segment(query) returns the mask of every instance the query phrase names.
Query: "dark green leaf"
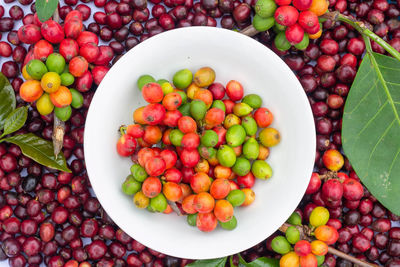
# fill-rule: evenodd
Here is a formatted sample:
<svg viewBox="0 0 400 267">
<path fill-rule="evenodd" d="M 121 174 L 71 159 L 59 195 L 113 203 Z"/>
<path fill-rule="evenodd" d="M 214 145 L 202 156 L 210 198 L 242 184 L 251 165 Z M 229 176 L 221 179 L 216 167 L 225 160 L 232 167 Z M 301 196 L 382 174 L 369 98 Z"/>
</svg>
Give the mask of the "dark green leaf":
<svg viewBox="0 0 400 267">
<path fill-rule="evenodd" d="M 189 267 L 224 267 L 227 260 L 227 257 L 223 257 L 225 258 L 221 258 L 202 260 L 198 260 L 194 262 L 187 265 Z"/>
<path fill-rule="evenodd" d="M 239 258 L 239 267 L 279 267 L 279 261 L 280 260 L 271 258 L 263 257 L 259 258 L 253 261 L 248 263 L 244 260 L 240 254 L 238 254 Z"/>
<path fill-rule="evenodd" d="M 20 129 L 25 123 L 27 119 L 28 111 L 28 107 L 24 106 L 26 107 L 21 107 L 14 110 L 10 113 L 6 119 L 4 126 L 4 131 L 2 135 L 3 136 L 7 135 L 16 131 Z"/>
<path fill-rule="evenodd" d="M 7 78 L 0 72 L 0 130 L 2 130 L 4 126 L 5 121 L 8 115 L 15 109 L 16 105 L 15 95 L 14 91 Z"/>
<path fill-rule="evenodd" d="M 38 17 L 41 22 L 44 22 L 48 20 L 53 14 L 57 7 L 59 1 L 57 0 L 36 0 L 35 5 Z"/>
<path fill-rule="evenodd" d="M 347 98 L 343 116 L 342 135 L 343 148 L 353 167 L 363 183 L 374 196 L 387 208 L 395 214 L 400 215 L 399 197 L 400 193 L 400 81 L 400 62 L 393 58 L 375 53 L 367 53 L 364 57 Z"/>
<path fill-rule="evenodd" d="M 61 153 L 56 160 L 53 151 L 53 147 L 52 143 L 37 136 L 31 133 L 26 134 L 18 135 L 2 139 L 0 141 L 4 141 L 12 143 L 18 145 L 21 149 L 23 154 L 28 157 L 42 165 L 55 169 L 68 172 L 72 172 L 67 168 L 65 157 Z"/>
</svg>

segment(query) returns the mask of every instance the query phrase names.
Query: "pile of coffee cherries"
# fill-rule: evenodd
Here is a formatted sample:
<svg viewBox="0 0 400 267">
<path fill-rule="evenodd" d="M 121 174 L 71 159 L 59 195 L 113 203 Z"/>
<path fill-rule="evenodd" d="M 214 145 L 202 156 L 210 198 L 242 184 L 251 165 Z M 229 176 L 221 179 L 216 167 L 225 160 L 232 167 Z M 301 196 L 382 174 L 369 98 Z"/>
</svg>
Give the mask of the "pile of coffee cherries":
<svg viewBox="0 0 400 267">
<path fill-rule="evenodd" d="M 95 84 L 98 85 L 107 72 L 109 68 L 105 66 L 113 57 L 113 53 L 98 47 L 99 39 L 93 32 L 83 31 L 82 14 L 76 10 L 69 13 L 65 18 L 63 26 L 56 22 L 50 19 L 42 23 L 35 14 L 33 19 L 33 23 L 24 25 L 18 30 L 18 37 L 20 42 L 33 45 L 26 55 L 22 65 L 22 75 L 26 81 L 22 83 L 19 89 L 19 94 L 23 101 L 34 103 L 38 111 L 42 115 L 48 115 L 54 111 L 55 116 L 63 121 L 67 121 L 70 117 L 72 113 L 72 108 L 80 108 L 83 104 L 83 95 L 79 92 L 87 92 L 91 87 L 94 79 Z M 89 63 L 99 64 L 89 71 Z M 54 45 L 59 45 L 58 49 L 60 53 L 54 53 Z M 67 88 L 72 85 L 76 88 Z"/>
<path fill-rule="evenodd" d="M 157 81 L 149 75 L 142 75 L 137 82 L 143 97 L 149 104 L 135 110 L 133 116 L 136 123 L 121 128 L 123 134 L 117 142 L 117 151 L 122 156 L 130 156 L 134 163 L 131 168 L 131 173 L 122 185 L 123 192 L 132 196 L 136 207 L 155 212 L 172 213 L 170 204 L 174 203 L 180 209 L 179 213 L 187 214 L 187 222 L 205 232 L 213 231 L 219 222 L 222 228 L 232 230 L 238 223 L 234 215 L 234 207 L 250 205 L 255 199 L 255 194 L 252 189 L 256 179 L 269 179 L 272 175 L 272 169 L 265 159 L 269 156 L 270 148 L 276 146 L 280 141 L 280 134 L 275 128 L 269 127 L 273 121 L 273 113 L 263 106 L 261 97 L 255 94 L 244 95 L 244 88 L 238 81 L 230 80 L 225 87 L 220 83 L 215 82 L 216 74 L 211 67 L 202 67 L 193 74 L 187 68 L 174 73 L 172 84 L 163 79 Z"/>
<path fill-rule="evenodd" d="M 326 208 L 319 206 L 314 209 L 310 214 L 309 223 L 310 231 L 309 235 L 314 235 L 316 239 L 314 240 L 309 237 L 303 231 L 302 222 L 298 213 L 293 213 L 287 221 L 292 224 L 285 231 L 285 236 L 277 236 L 273 238 L 270 244 L 272 250 L 283 255 L 280 260 L 280 265 L 285 267 L 294 266 L 306 267 L 309 266 L 319 266 L 323 264 L 325 259 L 325 256 L 328 252 L 328 245 L 334 244 L 338 239 L 339 235 L 337 229 L 332 226 L 328 225 L 329 221 L 329 212 Z"/>
</svg>

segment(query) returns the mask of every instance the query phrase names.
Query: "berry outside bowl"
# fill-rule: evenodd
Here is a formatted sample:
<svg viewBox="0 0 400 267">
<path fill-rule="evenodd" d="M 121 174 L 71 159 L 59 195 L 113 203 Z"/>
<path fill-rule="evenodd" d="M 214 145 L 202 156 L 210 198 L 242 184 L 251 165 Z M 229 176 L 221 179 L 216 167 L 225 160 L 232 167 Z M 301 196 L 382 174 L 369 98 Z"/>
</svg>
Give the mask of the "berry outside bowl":
<svg viewBox="0 0 400 267">
<path fill-rule="evenodd" d="M 155 36 L 138 45 L 125 54 L 109 71 L 96 91 L 89 110 L 86 122 L 84 141 L 86 165 L 91 184 L 101 204 L 116 224 L 134 239 L 155 250 L 172 256 L 193 259 L 205 259 L 222 257 L 243 251 L 259 243 L 276 231 L 286 220 L 296 208 L 306 189 L 313 169 L 316 147 L 314 120 L 308 100 L 300 83 L 286 64 L 268 48 L 253 39 L 238 33 L 220 28 L 202 27 L 190 27 L 168 31 Z M 152 213 L 135 207 L 131 197 L 124 195 L 121 190 L 121 185 L 130 172 L 131 158 L 121 158 L 116 151 L 116 144 L 119 137 L 118 129 L 122 125 L 133 124 L 133 110 L 146 104 L 136 84 L 138 77 L 147 73 L 158 79 L 164 78 L 171 80 L 174 73 L 178 70 L 187 68 L 194 72 L 202 66 L 211 66 L 216 72 L 216 81 L 224 84 L 233 79 L 241 82 L 244 88 L 245 94 L 256 93 L 263 98 L 263 107 L 269 108 L 274 114 L 273 126 L 281 132 L 281 143 L 271 149 L 271 156 L 267 159 L 273 170 L 273 176 L 267 180 L 257 180 L 253 189 L 257 195 L 251 206 L 235 208 L 235 215 L 238 221 L 238 227 L 231 232 L 219 227 L 208 234 L 188 225 L 186 218 L 173 214 Z"/>
</svg>

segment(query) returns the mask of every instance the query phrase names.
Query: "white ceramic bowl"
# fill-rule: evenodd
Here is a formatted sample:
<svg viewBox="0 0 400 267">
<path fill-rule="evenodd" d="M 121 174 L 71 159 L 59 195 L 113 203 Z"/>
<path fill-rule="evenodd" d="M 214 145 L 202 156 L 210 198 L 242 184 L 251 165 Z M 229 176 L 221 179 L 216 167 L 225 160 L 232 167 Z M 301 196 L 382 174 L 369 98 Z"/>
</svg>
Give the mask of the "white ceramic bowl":
<svg viewBox="0 0 400 267">
<path fill-rule="evenodd" d="M 204 27 L 192 27 L 173 30 L 157 35 L 133 48 L 116 63 L 107 74 L 97 90 L 90 107 L 86 122 L 84 147 L 87 170 L 93 188 L 101 204 L 118 226 L 135 239 L 154 250 L 173 256 L 194 259 L 202 259 L 222 257 L 248 249 L 271 235 L 292 213 L 300 201 L 308 184 L 313 167 L 315 154 L 315 131 L 313 118 L 309 103 L 300 84 L 290 69 L 277 55 L 260 43 L 242 34 L 218 28 Z M 234 231 L 226 231 L 219 227 L 211 233 L 205 233 L 187 224 L 186 217 L 179 217 L 174 214 L 157 214 L 137 209 L 130 198 L 121 192 L 121 185 L 130 171 L 131 162 L 129 158 L 121 158 L 116 151 L 116 143 L 119 137 L 118 130 L 120 125 L 133 123 L 132 115 L 134 110 L 145 103 L 136 85 L 137 78 L 143 74 L 150 74 L 157 79 L 164 78 L 171 80 L 175 71 L 186 67 L 193 71 L 203 66 L 211 66 L 216 72 L 216 80 L 225 84 L 232 79 L 240 81 L 244 87 L 245 94 L 256 93 L 263 98 L 263 106 L 270 109 L 274 115 L 273 126 L 281 132 L 281 143 L 272 149 L 268 161 L 272 167 L 274 174 L 268 181 L 258 180 L 253 188 L 256 194 L 256 199 L 251 206 L 235 208 L 238 225 Z"/>
</svg>

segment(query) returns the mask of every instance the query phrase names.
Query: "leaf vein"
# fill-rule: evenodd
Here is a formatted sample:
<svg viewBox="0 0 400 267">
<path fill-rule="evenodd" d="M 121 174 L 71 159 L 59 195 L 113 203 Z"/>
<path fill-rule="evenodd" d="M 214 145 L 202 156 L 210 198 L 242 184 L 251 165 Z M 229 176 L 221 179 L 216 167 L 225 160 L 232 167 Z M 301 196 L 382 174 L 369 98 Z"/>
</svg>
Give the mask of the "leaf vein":
<svg viewBox="0 0 400 267">
<path fill-rule="evenodd" d="M 386 81 L 386 83 L 394 85 L 400 86 L 400 84 L 398 83 L 397 83 Z"/>
<path fill-rule="evenodd" d="M 399 125 L 400 125 L 400 118 L 396 108 L 394 104 L 394 101 L 391 95 L 387 86 L 386 81 L 383 76 L 379 68 L 375 68 L 376 71 L 379 79 L 381 81 L 383 89 L 384 89 L 388 99 L 390 103 L 392 108 L 395 115 L 395 119 L 396 119 Z M 376 62 L 376 61 L 375 57 L 372 55 L 370 55 L 371 61 L 373 65 L 381 66 Z M 393 69 L 397 71 L 399 70 L 397 69 Z"/>
<path fill-rule="evenodd" d="M 369 71 L 364 75 L 365 76 L 360 79 L 362 80 L 357 81 L 360 83 L 366 79 L 367 77 L 368 79 L 368 76 L 372 70 L 373 69 L 369 69 Z"/>
<path fill-rule="evenodd" d="M 374 154 L 377 147 L 389 131 L 390 129 L 393 125 L 396 120 L 394 119 L 390 124 L 385 130 L 382 135 L 377 142 L 374 147 L 372 151 L 371 152 L 368 162 L 368 166 L 372 158 L 373 154 Z"/>
<path fill-rule="evenodd" d="M 390 177 L 391 172 L 395 162 L 397 158 L 400 153 L 400 148 L 399 148 L 390 166 L 388 174 L 388 177 Z"/>
<path fill-rule="evenodd" d="M 397 71 L 399 71 L 399 69 L 395 68 L 391 68 L 383 65 L 377 64 L 376 65 L 382 68 L 389 69 Z"/>
<path fill-rule="evenodd" d="M 374 83 L 369 90 L 361 99 L 357 104 L 351 111 L 347 112 L 349 114 L 353 113 L 361 104 L 363 101 L 367 99 L 369 95 L 373 90 L 374 89 L 376 88 L 376 85 L 378 81 L 377 78 Z"/>
<path fill-rule="evenodd" d="M 357 135 L 358 138 L 361 134 L 372 122 L 379 114 L 383 110 L 387 103 L 388 103 L 390 102 L 386 101 L 385 102 L 374 115 L 360 131 Z"/>
</svg>

